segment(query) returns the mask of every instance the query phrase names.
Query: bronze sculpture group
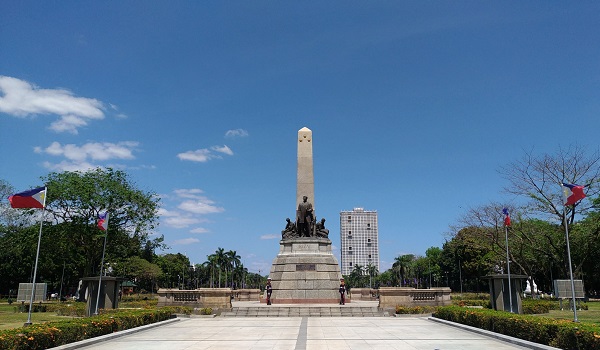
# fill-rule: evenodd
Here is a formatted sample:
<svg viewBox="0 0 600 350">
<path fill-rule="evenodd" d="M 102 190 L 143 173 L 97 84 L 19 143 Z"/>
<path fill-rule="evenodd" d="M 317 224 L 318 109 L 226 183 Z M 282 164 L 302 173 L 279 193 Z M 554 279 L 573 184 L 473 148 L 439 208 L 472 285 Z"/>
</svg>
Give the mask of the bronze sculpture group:
<svg viewBox="0 0 600 350">
<path fill-rule="evenodd" d="M 304 196 L 302 201 L 298 206 L 296 217 L 296 221 L 292 222 L 289 218 L 286 218 L 286 226 L 282 233 L 282 239 L 289 239 L 309 237 L 325 238 L 328 239 L 329 230 L 325 228 L 325 219 L 323 218 L 317 222 L 313 214 L 313 209 L 312 205 L 308 200 L 307 196 Z"/>
</svg>

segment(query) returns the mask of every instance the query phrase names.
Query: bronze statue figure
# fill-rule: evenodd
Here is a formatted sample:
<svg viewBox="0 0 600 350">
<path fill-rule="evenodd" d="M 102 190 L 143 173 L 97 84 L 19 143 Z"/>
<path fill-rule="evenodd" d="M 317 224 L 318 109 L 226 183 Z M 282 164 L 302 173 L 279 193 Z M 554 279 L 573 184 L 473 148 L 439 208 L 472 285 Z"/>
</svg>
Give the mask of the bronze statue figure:
<svg viewBox="0 0 600 350">
<path fill-rule="evenodd" d="M 297 232 L 300 237 L 312 237 L 311 230 L 311 224 L 313 221 L 313 208 L 311 203 L 307 201 L 308 197 L 303 195 L 303 202 L 299 203 L 297 213 L 297 218 L 296 222 L 298 226 Z"/>
<path fill-rule="evenodd" d="M 286 226 L 284 230 L 282 232 L 282 239 L 291 239 L 296 237 L 297 235 L 296 228 L 296 224 L 292 222 L 289 218 L 286 218 Z"/>
</svg>

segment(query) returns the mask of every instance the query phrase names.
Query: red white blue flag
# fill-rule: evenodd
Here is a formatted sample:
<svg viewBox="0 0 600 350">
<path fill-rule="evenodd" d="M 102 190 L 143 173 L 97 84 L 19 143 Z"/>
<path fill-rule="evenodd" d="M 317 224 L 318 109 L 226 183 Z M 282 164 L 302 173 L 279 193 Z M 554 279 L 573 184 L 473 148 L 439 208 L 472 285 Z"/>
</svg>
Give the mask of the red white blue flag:
<svg viewBox="0 0 600 350">
<path fill-rule="evenodd" d="M 108 227 L 108 222 L 109 216 L 108 212 L 103 212 L 105 213 L 100 213 L 98 219 L 98 228 L 103 231 L 106 231 Z"/>
<path fill-rule="evenodd" d="M 22 192 L 12 195 L 8 198 L 12 208 L 38 208 L 43 209 L 45 205 L 46 187 L 39 187 L 31 190 Z"/>
<path fill-rule="evenodd" d="M 503 210 L 504 216 L 505 214 L 504 222 L 504 226 L 511 226 L 511 221 L 509 213 L 508 208 L 504 208 Z"/>
<path fill-rule="evenodd" d="M 584 186 L 579 185 L 575 184 L 571 184 L 563 183 L 563 191 L 565 195 L 566 199 L 565 205 L 575 205 L 577 202 L 586 197 L 584 190 Z"/>
</svg>

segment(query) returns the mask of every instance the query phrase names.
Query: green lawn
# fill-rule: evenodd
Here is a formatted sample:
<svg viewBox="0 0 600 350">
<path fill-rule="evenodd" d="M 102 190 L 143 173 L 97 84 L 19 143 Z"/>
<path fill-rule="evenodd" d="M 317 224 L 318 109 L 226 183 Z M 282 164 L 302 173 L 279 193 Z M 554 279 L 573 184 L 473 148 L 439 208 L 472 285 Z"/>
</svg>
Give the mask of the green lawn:
<svg viewBox="0 0 600 350">
<path fill-rule="evenodd" d="M 577 310 L 577 315 L 578 321 L 588 323 L 593 323 L 600 326 L 600 302 L 595 301 L 586 303 L 588 306 L 588 310 Z M 536 316 L 570 320 L 574 320 L 574 314 L 572 310 L 550 310 L 549 314 L 545 314 L 537 315 Z"/>
<path fill-rule="evenodd" d="M 28 318 L 28 312 L 18 312 L 18 304 L 14 302 L 11 306 L 7 303 L 0 303 L 0 330 L 22 327 Z M 73 317 L 63 316 L 57 316 L 55 312 L 32 312 L 31 317 L 31 323 L 41 323 L 51 321 L 68 319 Z"/>
</svg>

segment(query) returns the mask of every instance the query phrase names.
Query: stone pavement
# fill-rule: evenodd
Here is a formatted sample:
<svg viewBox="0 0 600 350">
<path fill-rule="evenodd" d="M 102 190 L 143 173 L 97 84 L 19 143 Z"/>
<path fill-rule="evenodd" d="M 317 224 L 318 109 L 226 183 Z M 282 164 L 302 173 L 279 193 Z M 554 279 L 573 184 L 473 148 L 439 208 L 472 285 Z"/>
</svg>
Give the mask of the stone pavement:
<svg viewBox="0 0 600 350">
<path fill-rule="evenodd" d="M 167 320 L 161 325 L 151 325 L 56 348 L 56 350 L 76 349 L 91 350 L 153 350 L 248 349 L 366 349 L 447 350 L 492 349 L 497 350 L 520 349 L 555 349 L 553 348 L 467 327 L 435 321 L 426 316 L 376 317 L 312 317 L 308 316 L 290 317 L 195 317 Z M 352 308 L 351 303 L 342 306 Z"/>
</svg>

